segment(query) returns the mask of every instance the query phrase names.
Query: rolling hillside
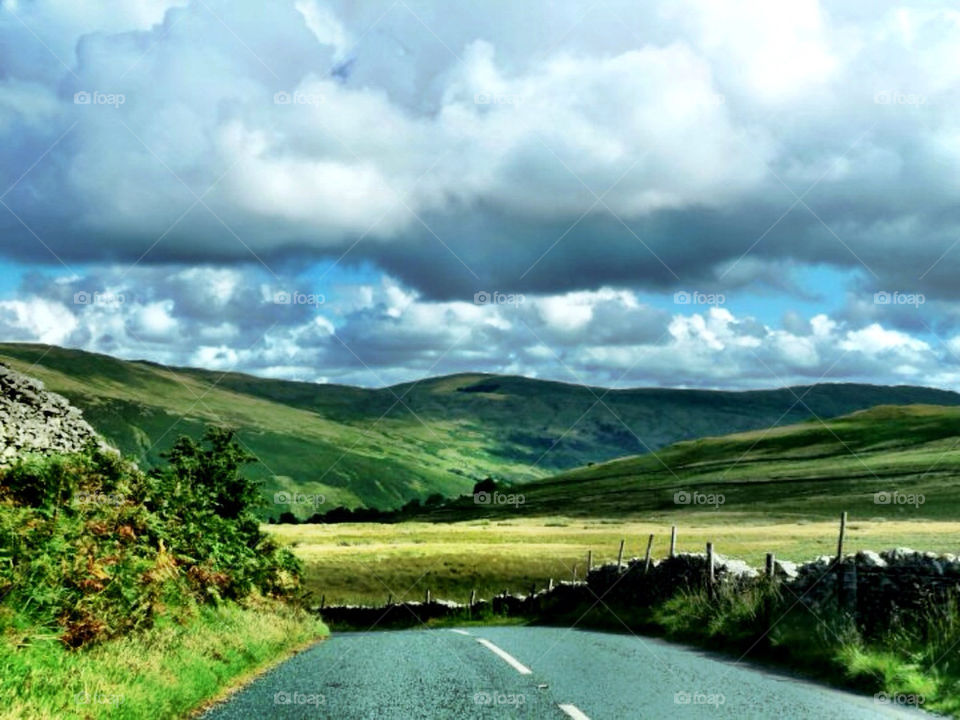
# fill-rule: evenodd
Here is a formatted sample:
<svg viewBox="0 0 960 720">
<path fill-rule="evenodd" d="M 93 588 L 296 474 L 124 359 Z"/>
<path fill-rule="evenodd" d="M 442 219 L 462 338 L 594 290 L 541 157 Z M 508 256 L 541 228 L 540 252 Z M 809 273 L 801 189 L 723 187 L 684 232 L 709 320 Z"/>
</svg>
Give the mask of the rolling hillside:
<svg viewBox="0 0 960 720">
<path fill-rule="evenodd" d="M 711 516 L 724 517 L 728 523 L 737 515 L 789 520 L 832 518 L 845 509 L 860 518 L 911 519 L 956 519 L 960 511 L 960 408 L 927 405 L 895 406 L 881 406 L 823 422 L 814 420 L 795 425 L 681 442 L 647 455 L 628 457 L 577 469 L 523 486 L 524 502 L 521 506 L 478 506 L 466 499 L 430 514 L 431 519 L 462 519 L 467 516 L 524 514 L 614 517 L 640 515 L 650 520 L 687 515 L 683 523 L 710 522 Z"/>
<path fill-rule="evenodd" d="M 336 505 L 394 507 L 410 499 L 437 493 L 455 495 L 468 490 L 477 479 L 492 475 L 524 483 L 584 465 L 664 447 L 681 440 L 799 422 L 816 416 L 832 417 L 881 404 L 960 405 L 960 395 L 930 388 L 832 385 L 766 391 L 734 392 L 659 389 L 607 390 L 517 377 L 475 374 L 440 377 L 379 390 L 264 379 L 241 374 L 177 368 L 34 344 L 1 344 L 0 361 L 38 379 L 82 409 L 87 420 L 111 442 L 149 467 L 180 433 L 198 436 L 207 424 L 226 424 L 236 429 L 242 442 L 261 460 L 254 471 L 264 480 L 267 496 L 282 489 L 325 495 L 325 510 Z M 301 517 L 314 513 L 313 506 L 269 507 L 269 515 L 291 508 Z M 656 462 L 652 457 L 628 462 Z"/>
</svg>

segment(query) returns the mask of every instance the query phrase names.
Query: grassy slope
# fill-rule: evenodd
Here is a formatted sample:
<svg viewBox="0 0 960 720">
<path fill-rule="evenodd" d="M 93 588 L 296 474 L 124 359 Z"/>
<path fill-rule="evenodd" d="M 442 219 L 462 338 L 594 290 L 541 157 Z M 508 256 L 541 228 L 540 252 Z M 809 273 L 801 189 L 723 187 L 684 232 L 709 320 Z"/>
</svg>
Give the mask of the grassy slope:
<svg viewBox="0 0 960 720">
<path fill-rule="evenodd" d="M 242 442 L 263 461 L 256 471 L 267 483 L 268 495 L 279 488 L 326 495 L 328 508 L 339 504 L 389 507 L 436 492 L 452 495 L 468 490 L 476 479 L 492 474 L 521 481 L 543 477 L 587 463 L 663 447 L 678 440 L 805 420 L 811 415 L 830 417 L 881 403 L 917 403 L 960 404 L 960 395 L 926 388 L 838 385 L 745 393 L 646 389 L 608 392 L 569 384 L 487 375 L 456 375 L 377 390 L 260 379 L 240 374 L 167 367 L 40 345 L 0 344 L 0 360 L 44 381 L 48 388 L 69 397 L 99 431 L 127 453 L 153 464 L 179 433 L 198 436 L 206 423 L 227 423 L 238 429 Z M 314 512 L 311 506 L 294 508 L 302 517 Z"/>
<path fill-rule="evenodd" d="M 245 681 L 259 672 L 327 634 L 327 628 L 312 615 L 271 603 L 262 603 L 259 607 L 243 608 L 229 602 L 216 609 L 202 608 L 195 620 L 185 625 L 168 624 L 112 640 L 84 652 L 66 650 L 55 638 L 34 638 L 27 647 L 14 650 L 9 639 L 0 639 L 0 718 L 109 718 L 113 720 L 185 717 L 200 705 L 223 696 L 225 690 Z"/>
<path fill-rule="evenodd" d="M 828 518 L 846 509 L 861 517 L 955 519 L 960 511 L 960 408 L 921 405 L 917 406 L 883 406 L 822 422 L 815 420 L 790 426 L 682 442 L 646 455 L 628 457 L 578 469 L 522 487 L 525 503 L 519 507 L 482 507 L 479 511 L 488 516 L 533 515 L 556 515 L 608 517 L 637 516 L 653 519 L 681 513 L 702 519 L 719 512 L 751 514 L 769 519 Z M 674 495 L 679 491 L 724 495 L 722 507 L 676 504 Z M 925 502 L 919 506 L 904 503 L 876 504 L 875 493 L 923 494 Z M 469 501 L 459 507 L 433 512 L 432 519 L 460 519 L 477 516 L 479 510 Z"/>
</svg>

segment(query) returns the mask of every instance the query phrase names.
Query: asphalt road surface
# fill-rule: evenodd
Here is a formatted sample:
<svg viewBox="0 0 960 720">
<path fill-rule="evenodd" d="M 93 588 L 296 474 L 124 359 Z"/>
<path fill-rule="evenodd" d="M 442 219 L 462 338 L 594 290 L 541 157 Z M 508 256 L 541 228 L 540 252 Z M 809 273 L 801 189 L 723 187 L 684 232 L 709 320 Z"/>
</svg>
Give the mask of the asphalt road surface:
<svg viewBox="0 0 960 720">
<path fill-rule="evenodd" d="M 539 718 L 603 720 L 709 718 L 713 720 L 757 718 L 818 719 L 916 718 L 925 716 L 906 704 L 913 699 L 860 697 L 656 640 L 625 635 L 541 627 L 475 627 L 469 628 L 338 634 L 279 666 L 204 715 L 203 720 L 251 720 L 265 718 L 328 718 L 332 720 L 403 720 L 477 718 Z"/>
</svg>

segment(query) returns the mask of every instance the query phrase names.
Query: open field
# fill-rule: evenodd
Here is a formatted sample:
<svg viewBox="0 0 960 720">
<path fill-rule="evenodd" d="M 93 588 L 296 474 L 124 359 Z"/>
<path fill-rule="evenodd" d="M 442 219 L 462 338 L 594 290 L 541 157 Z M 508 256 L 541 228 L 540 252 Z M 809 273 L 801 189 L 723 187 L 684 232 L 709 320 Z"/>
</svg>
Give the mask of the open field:
<svg viewBox="0 0 960 720">
<path fill-rule="evenodd" d="M 768 521 L 757 515 L 720 512 L 708 515 L 687 512 L 653 520 L 604 520 L 558 517 L 533 517 L 448 523 L 349 524 L 264 526 L 305 562 L 305 586 L 328 603 L 358 603 L 383 604 L 391 593 L 394 599 L 420 599 L 428 587 L 436 597 L 465 601 L 473 588 L 484 598 L 506 589 L 526 592 L 532 583 L 542 586 L 551 577 L 557 580 L 572 578 L 574 567 L 582 578 L 588 551 L 592 551 L 595 563 L 615 560 L 620 539 L 627 539 L 625 557 L 642 556 L 649 533 L 654 533 L 653 557 L 663 557 L 668 552 L 670 524 L 678 524 L 678 551 L 702 551 L 707 541 L 713 541 L 719 553 L 740 558 L 762 567 L 765 552 L 775 552 L 779 558 L 800 561 L 836 552 L 837 521 Z M 940 552 L 960 552 L 960 521 L 860 519 L 852 515 L 847 530 L 846 547 L 849 551 L 904 546 Z"/>
</svg>

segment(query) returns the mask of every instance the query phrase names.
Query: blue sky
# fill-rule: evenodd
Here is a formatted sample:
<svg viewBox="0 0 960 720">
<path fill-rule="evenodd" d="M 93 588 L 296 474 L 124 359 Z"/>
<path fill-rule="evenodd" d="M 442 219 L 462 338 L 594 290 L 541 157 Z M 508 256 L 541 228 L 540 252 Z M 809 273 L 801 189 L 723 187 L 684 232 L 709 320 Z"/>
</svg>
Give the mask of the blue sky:
<svg viewBox="0 0 960 720">
<path fill-rule="evenodd" d="M 750 0 L 723 9 L 706 0 L 607 1 L 586 11 L 578 2 L 490 2 L 283 0 L 273 3 L 179 0 L 106 0 L 92 8 L 61 0 L 9 1 L 0 19 L 0 339 L 52 343 L 130 357 L 288 378 L 379 385 L 453 371 L 507 372 L 598 384 L 747 388 L 832 379 L 958 387 L 960 255 L 957 203 L 960 156 L 960 13 L 947 2 L 772 3 Z"/>
</svg>

